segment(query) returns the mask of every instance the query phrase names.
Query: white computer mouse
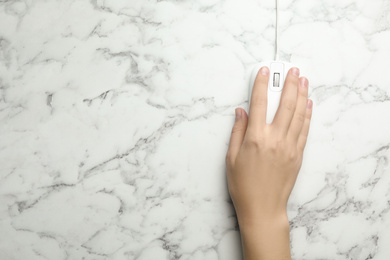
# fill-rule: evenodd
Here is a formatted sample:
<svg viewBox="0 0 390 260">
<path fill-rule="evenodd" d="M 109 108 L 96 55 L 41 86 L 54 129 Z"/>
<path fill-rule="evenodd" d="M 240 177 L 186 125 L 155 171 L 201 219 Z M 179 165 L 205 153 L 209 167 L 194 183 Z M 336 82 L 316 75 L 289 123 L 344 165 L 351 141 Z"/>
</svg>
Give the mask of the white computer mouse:
<svg viewBox="0 0 390 260">
<path fill-rule="evenodd" d="M 249 92 L 249 106 L 253 87 L 255 79 L 261 67 L 266 66 L 270 69 L 268 88 L 267 95 L 267 108 L 266 123 L 271 124 L 273 120 L 279 106 L 282 91 L 284 86 L 284 82 L 288 72 L 290 68 L 295 67 L 291 63 L 279 61 L 269 61 L 263 62 L 256 64 L 252 71 L 250 79 Z"/>
</svg>

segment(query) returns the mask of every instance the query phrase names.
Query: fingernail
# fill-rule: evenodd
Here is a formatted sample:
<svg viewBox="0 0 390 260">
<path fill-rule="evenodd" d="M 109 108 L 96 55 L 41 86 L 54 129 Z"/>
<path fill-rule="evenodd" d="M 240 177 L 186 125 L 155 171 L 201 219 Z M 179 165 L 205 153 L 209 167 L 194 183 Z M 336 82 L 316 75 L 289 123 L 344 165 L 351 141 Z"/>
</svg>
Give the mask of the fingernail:
<svg viewBox="0 0 390 260">
<path fill-rule="evenodd" d="M 269 74 L 269 70 L 268 67 L 263 67 L 260 69 L 260 73 L 265 76 L 267 76 Z"/>
<path fill-rule="evenodd" d="M 308 87 L 308 80 L 306 78 L 302 77 L 301 79 L 300 77 L 300 85 L 304 87 Z"/>
<path fill-rule="evenodd" d="M 291 71 L 293 75 L 298 77 L 300 72 L 299 73 L 299 69 L 295 67 L 294 66 L 291 70 Z"/>
<path fill-rule="evenodd" d="M 235 110 L 236 119 L 235 117 L 236 121 L 237 120 L 241 118 L 241 109 L 237 108 Z"/>
<path fill-rule="evenodd" d="M 313 104 L 312 100 L 308 99 L 307 104 L 307 109 L 312 109 Z"/>
</svg>

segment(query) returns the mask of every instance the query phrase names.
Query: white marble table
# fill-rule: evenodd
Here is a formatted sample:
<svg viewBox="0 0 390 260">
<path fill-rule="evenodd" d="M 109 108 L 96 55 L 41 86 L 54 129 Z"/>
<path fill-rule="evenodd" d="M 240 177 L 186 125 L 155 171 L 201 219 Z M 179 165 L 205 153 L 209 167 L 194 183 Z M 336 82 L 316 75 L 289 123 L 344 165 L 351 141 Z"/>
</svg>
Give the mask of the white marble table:
<svg viewBox="0 0 390 260">
<path fill-rule="evenodd" d="M 249 71 L 256 62 L 273 59 L 274 0 L 235 1 L 231 0 L 173 1 L 140 0 L 116 1 L 2 0 L 0 4 L 0 260 L 69 259 L 181 259 L 241 259 L 239 233 L 234 211 L 226 187 L 224 160 L 236 107 L 247 107 Z M 291 228 L 293 259 L 390 259 L 390 121 L 390 4 L 389 0 L 327 1 L 280 0 L 280 58 L 298 65 L 310 81 L 310 96 L 314 102 L 313 122 L 302 168 L 288 206 Z"/>
</svg>

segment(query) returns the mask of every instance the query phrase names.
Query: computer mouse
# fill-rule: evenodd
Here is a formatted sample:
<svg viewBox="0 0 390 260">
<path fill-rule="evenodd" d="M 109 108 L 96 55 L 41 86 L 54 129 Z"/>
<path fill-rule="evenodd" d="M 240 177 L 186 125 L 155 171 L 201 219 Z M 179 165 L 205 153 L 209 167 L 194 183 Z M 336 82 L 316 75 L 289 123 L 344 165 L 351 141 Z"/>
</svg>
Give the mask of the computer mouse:
<svg viewBox="0 0 390 260">
<path fill-rule="evenodd" d="M 266 123 L 271 124 L 274 118 L 276 113 L 279 106 L 282 91 L 284 86 L 284 82 L 288 72 L 290 68 L 295 67 L 290 63 L 282 61 L 267 61 L 256 64 L 252 71 L 250 79 L 249 92 L 249 106 L 251 98 L 253 86 L 257 75 L 261 67 L 266 66 L 268 67 L 270 71 L 269 78 L 267 96 L 267 108 Z"/>
</svg>

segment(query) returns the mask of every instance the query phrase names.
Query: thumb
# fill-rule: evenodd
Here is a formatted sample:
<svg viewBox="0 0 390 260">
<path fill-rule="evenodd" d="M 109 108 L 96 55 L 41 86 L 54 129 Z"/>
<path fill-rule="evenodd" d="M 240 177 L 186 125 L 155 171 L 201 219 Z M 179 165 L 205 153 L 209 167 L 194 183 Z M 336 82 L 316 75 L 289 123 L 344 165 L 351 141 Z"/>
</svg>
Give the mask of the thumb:
<svg viewBox="0 0 390 260">
<path fill-rule="evenodd" d="M 248 121 L 248 117 L 246 111 L 241 108 L 236 108 L 235 112 L 236 116 L 235 123 L 233 127 L 230 140 L 229 147 L 226 158 L 226 162 L 227 164 L 232 166 L 239 151 L 243 142 L 247 127 Z"/>
</svg>

